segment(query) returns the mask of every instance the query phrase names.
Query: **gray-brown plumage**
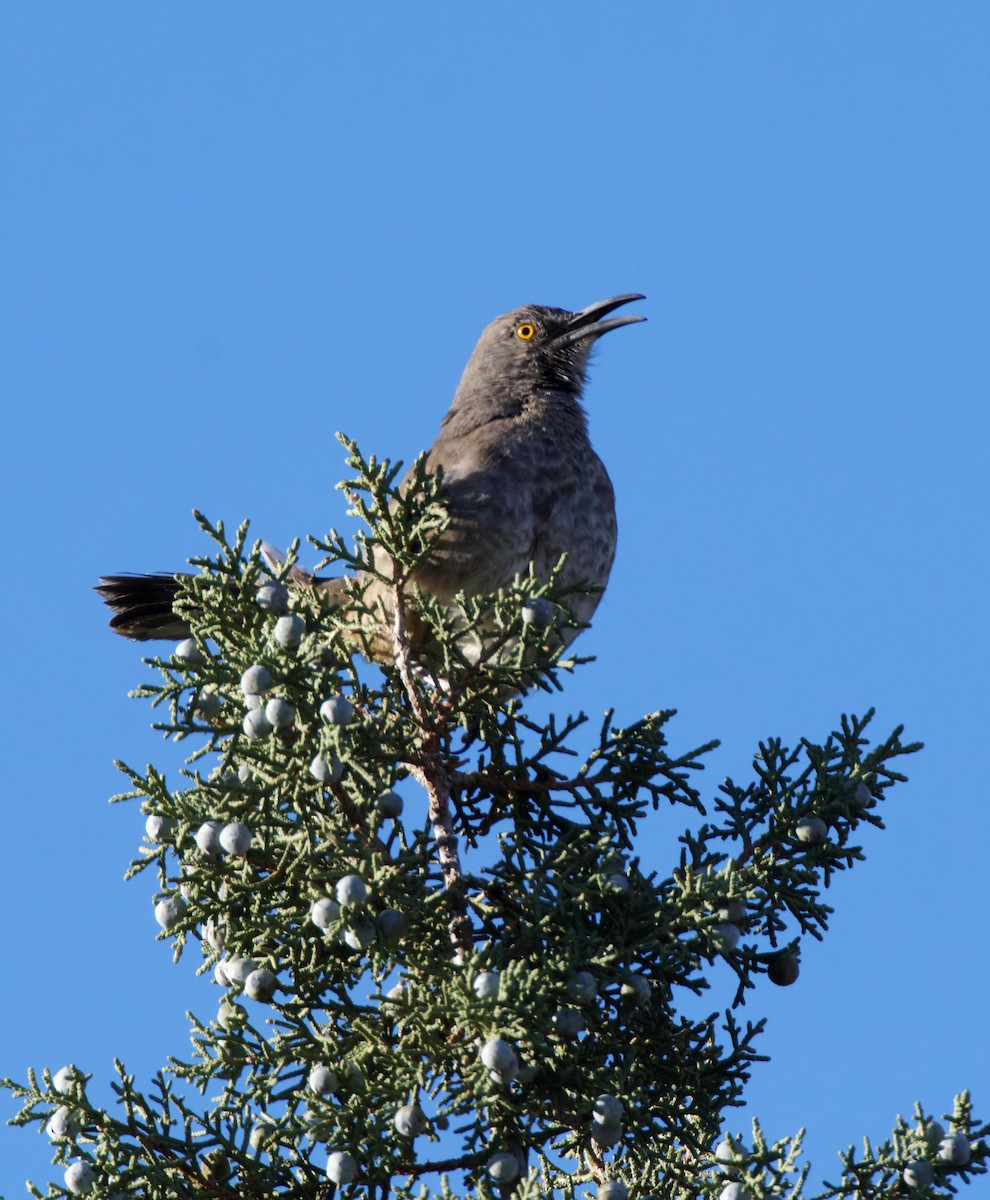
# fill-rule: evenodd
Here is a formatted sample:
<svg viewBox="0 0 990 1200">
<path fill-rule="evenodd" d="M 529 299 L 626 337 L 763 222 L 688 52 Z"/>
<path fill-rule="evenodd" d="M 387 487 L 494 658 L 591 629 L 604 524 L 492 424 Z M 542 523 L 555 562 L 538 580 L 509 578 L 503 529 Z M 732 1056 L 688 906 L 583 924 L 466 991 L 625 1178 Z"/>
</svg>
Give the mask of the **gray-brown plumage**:
<svg viewBox="0 0 990 1200">
<path fill-rule="evenodd" d="M 533 566 L 537 577 L 546 577 L 564 553 L 567 557 L 562 583 L 606 585 L 615 553 L 616 525 L 613 488 L 604 466 L 590 444 L 582 396 L 590 351 L 598 337 L 615 328 L 645 319 L 634 315 L 609 316 L 615 309 L 643 296 L 625 293 L 574 312 L 529 304 L 497 318 L 485 329 L 470 359 L 428 458 L 428 467 L 443 467 L 443 491 L 451 522 L 429 559 L 418 569 L 413 582 L 438 598 L 494 592 Z M 172 611 L 177 585 L 172 575 L 124 575 L 105 577 L 96 589 L 115 613 L 109 624 L 116 632 L 135 640 L 172 639 L 188 636 L 188 626 Z M 590 620 L 601 594 L 574 596 L 570 605 L 581 622 Z M 305 579 L 331 600 L 342 592 L 342 580 Z"/>
</svg>

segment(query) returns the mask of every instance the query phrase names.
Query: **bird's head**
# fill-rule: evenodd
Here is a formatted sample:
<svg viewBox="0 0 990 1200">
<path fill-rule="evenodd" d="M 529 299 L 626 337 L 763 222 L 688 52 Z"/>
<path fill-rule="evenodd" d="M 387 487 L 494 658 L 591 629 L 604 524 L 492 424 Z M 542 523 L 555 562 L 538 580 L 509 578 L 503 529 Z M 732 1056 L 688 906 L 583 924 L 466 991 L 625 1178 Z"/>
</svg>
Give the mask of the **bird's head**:
<svg viewBox="0 0 990 1200">
<path fill-rule="evenodd" d="M 466 367 L 459 387 L 457 400 L 486 404 L 496 411 L 520 406 L 536 394 L 552 392 L 578 400 L 583 388 L 590 351 L 599 337 L 615 328 L 645 320 L 641 315 L 608 316 L 618 308 L 644 296 L 637 294 L 624 294 L 606 299 L 574 312 L 545 306 L 526 305 L 496 318 L 484 331 Z"/>
</svg>

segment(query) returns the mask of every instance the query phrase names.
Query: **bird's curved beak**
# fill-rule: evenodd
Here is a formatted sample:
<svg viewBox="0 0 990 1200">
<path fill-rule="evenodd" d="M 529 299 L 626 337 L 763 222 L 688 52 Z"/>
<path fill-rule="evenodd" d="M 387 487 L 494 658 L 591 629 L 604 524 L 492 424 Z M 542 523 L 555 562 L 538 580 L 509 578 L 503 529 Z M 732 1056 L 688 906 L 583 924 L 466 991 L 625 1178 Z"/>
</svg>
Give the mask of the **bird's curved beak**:
<svg viewBox="0 0 990 1200">
<path fill-rule="evenodd" d="M 600 301 L 572 314 L 565 329 L 553 342 L 559 345 L 565 345 L 590 338 L 594 339 L 611 330 L 625 325 L 647 320 L 643 316 L 630 314 L 603 319 L 620 306 L 645 298 L 642 294 L 632 293 L 616 296 Z"/>
</svg>

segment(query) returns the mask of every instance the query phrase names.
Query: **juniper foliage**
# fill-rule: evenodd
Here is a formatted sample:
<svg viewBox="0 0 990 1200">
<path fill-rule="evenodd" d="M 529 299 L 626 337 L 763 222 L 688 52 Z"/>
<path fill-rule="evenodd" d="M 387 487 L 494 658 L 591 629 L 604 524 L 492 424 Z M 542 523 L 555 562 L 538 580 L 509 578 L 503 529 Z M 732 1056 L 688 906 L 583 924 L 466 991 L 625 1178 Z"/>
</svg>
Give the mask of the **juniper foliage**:
<svg viewBox="0 0 990 1200">
<path fill-rule="evenodd" d="M 416 463 L 413 486 L 398 496 L 398 468 L 347 447 L 352 478 L 343 484 L 364 530 L 353 543 L 335 532 L 315 543 L 335 569 L 357 579 L 338 608 L 293 580 L 298 544 L 274 580 L 245 523 L 233 534 L 198 517 L 215 546 L 184 590 L 195 638 L 172 655 L 149 660 L 158 677 L 133 694 L 151 701 L 160 731 L 189 750 L 178 782 L 120 764 L 130 787 L 114 800 L 140 800 L 149 833 L 128 874 L 157 873 L 159 935 L 222 985 L 217 1014 L 190 1017 L 192 1053 L 174 1059 L 145 1087 L 119 1064 L 112 1106 L 90 1103 L 83 1071 L 29 1073 L 26 1083 L 3 1081 L 24 1103 L 16 1124 L 47 1123 L 57 1165 L 75 1164 L 47 1193 L 148 1198 L 385 1196 L 584 1197 L 598 1185 L 602 1200 L 803 1197 L 807 1173 L 799 1134 L 769 1142 L 757 1123 L 747 1139 L 724 1136 L 759 1053 L 760 1021 L 744 1017 L 762 987 L 794 981 L 803 939 L 823 937 L 831 910 L 822 896 L 833 875 L 861 861 L 858 830 L 883 824 L 880 812 L 909 752 L 899 729 L 870 744 L 871 714 L 845 717 L 824 743 L 761 743 L 750 782 L 725 781 L 707 809 L 696 783 L 708 745 L 677 753 L 667 742 L 668 710 L 619 727 L 610 710 L 595 728 L 585 714 L 540 722 L 527 714 L 527 692 L 557 689 L 582 660 L 563 650 L 561 633 L 575 624 L 559 581 L 522 578 L 500 594 L 443 604 L 408 587 L 409 575 L 447 525 L 437 479 Z M 882 1145 L 842 1155 L 842 1174 L 820 1197 L 946 1196 L 986 1169 L 988 1127 L 975 1122 L 964 1092 L 942 1128 L 920 1109 Z M 684 810 L 687 822 L 667 876 L 643 870 L 635 850 L 640 829 L 661 809 Z M 739 983 L 728 1009 L 698 1018 L 684 998 L 704 993 L 717 960 L 729 964 Z M 391 602 L 365 603 L 362 581 L 383 577 Z M 369 666 L 383 627 L 395 653 Z"/>
</svg>

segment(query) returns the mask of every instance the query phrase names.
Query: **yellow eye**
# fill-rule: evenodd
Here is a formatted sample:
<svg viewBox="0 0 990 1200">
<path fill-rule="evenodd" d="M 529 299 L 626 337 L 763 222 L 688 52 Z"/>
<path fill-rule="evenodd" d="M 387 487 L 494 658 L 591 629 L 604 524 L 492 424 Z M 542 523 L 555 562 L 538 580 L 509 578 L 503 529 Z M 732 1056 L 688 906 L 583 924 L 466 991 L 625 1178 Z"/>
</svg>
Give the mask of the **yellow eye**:
<svg viewBox="0 0 990 1200">
<path fill-rule="evenodd" d="M 516 328 L 515 333 L 518 338 L 525 341 L 531 340 L 534 336 L 536 331 L 533 325 L 528 323 L 523 323 Z"/>
</svg>

